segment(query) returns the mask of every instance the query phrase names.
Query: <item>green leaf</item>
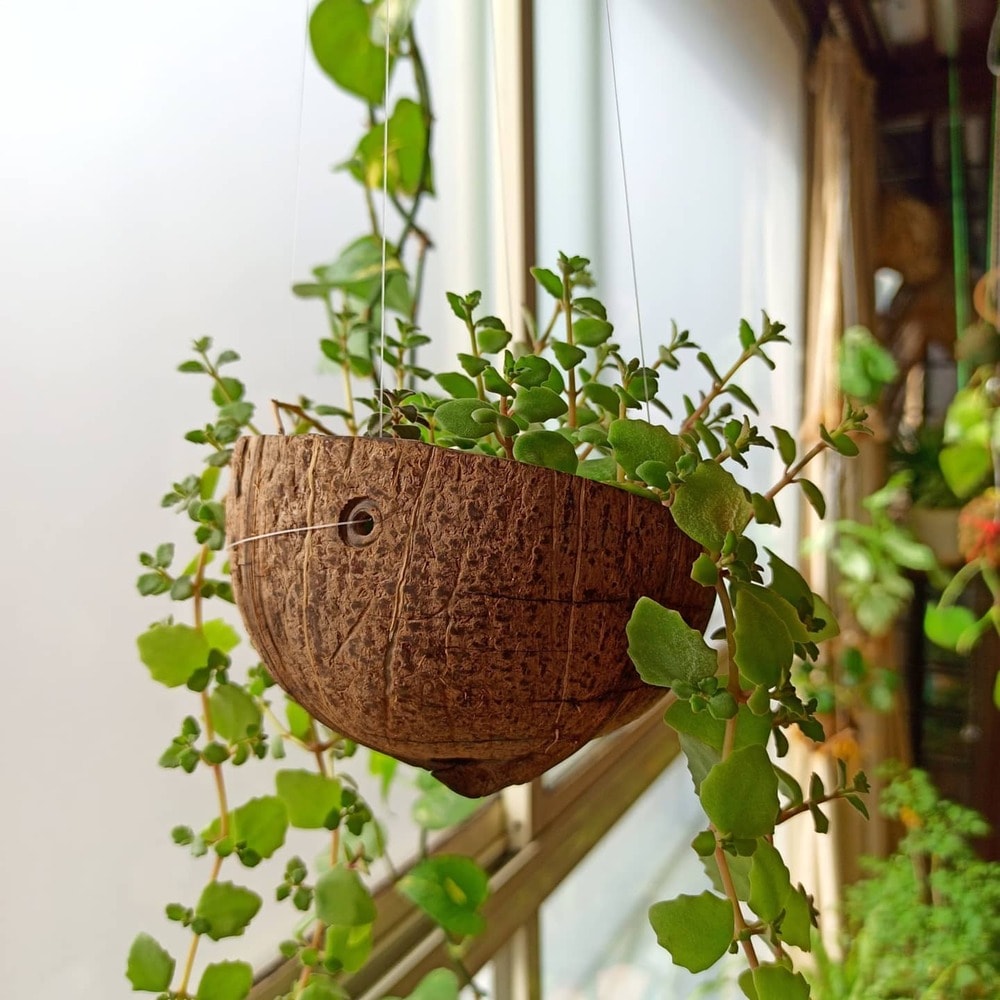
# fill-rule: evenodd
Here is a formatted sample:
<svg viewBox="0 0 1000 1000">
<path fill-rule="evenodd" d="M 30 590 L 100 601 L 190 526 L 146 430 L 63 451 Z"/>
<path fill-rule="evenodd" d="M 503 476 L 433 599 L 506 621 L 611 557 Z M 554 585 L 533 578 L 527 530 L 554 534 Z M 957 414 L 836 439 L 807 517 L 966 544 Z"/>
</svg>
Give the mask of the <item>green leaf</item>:
<svg viewBox="0 0 1000 1000">
<path fill-rule="evenodd" d="M 313 733 L 313 721 L 308 711 L 290 698 L 286 698 L 285 707 L 285 712 L 291 734 L 298 739 L 308 743 Z"/>
<path fill-rule="evenodd" d="M 636 477 L 650 486 L 666 492 L 670 487 L 670 474 L 674 469 L 665 463 L 658 461 L 644 461 L 636 468 Z"/>
<path fill-rule="evenodd" d="M 979 488 L 992 471 L 992 460 L 989 448 L 980 444 L 966 442 L 948 445 L 940 452 L 939 461 L 942 474 L 948 486 L 956 496 L 963 499 L 969 496 Z"/>
<path fill-rule="evenodd" d="M 779 916 L 792 889 L 789 872 L 783 861 L 779 852 L 765 839 L 760 839 L 754 852 L 750 873 L 750 887 L 749 906 L 766 923 L 771 923 Z"/>
<path fill-rule="evenodd" d="M 665 723 L 682 735 L 689 735 L 714 751 L 713 764 L 718 762 L 721 756 L 726 725 L 706 712 L 695 713 L 688 702 L 679 700 L 670 706 L 664 716 Z M 734 750 L 753 745 L 765 746 L 771 734 L 771 716 L 756 716 L 746 704 L 739 706 L 734 744 Z"/>
<path fill-rule="evenodd" d="M 174 972 L 175 960 L 157 941 L 148 934 L 140 933 L 133 941 L 128 955 L 126 975 L 132 985 L 133 991 L 143 991 L 158 992 L 167 990 Z"/>
<path fill-rule="evenodd" d="M 359 238 L 347 246 L 333 263 L 316 268 L 315 273 L 318 279 L 325 284 L 342 290 L 352 296 L 366 302 L 376 297 L 380 291 L 382 268 L 382 253 L 381 240 L 369 234 Z M 402 272 L 402 265 L 392 253 L 386 258 L 386 270 L 388 274 Z M 358 333 L 368 337 L 367 330 L 359 329 Z M 359 352 L 352 350 L 352 355 Z"/>
<path fill-rule="evenodd" d="M 515 439 L 513 449 L 514 458 L 525 463 L 544 467 L 571 474 L 577 472 L 578 460 L 573 444 L 556 431 L 542 430 L 522 432 Z"/>
<path fill-rule="evenodd" d="M 617 478 L 617 464 L 613 458 L 606 457 L 599 459 L 591 459 L 581 462 L 576 469 L 576 474 L 584 478 L 607 483 L 615 483 Z"/>
<path fill-rule="evenodd" d="M 773 834 L 778 811 L 778 778 L 763 746 L 753 745 L 733 752 L 730 757 L 714 766 L 701 785 L 700 796 L 705 813 L 721 833 L 751 839 Z"/>
<path fill-rule="evenodd" d="M 613 325 L 605 320 L 593 317 L 585 316 L 573 322 L 573 339 L 575 344 L 587 347 L 596 347 L 606 342 L 613 332 Z"/>
<path fill-rule="evenodd" d="M 619 419 L 612 420 L 608 430 L 608 442 L 613 447 L 615 457 L 630 478 L 637 479 L 639 466 L 647 462 L 661 462 L 669 469 L 673 470 L 681 453 L 680 439 L 662 426 L 652 424 L 642 419 Z"/>
<path fill-rule="evenodd" d="M 790 467 L 795 461 L 797 454 L 797 446 L 794 438 L 788 431 L 778 426 L 772 425 L 780 456 L 786 468 Z"/>
<path fill-rule="evenodd" d="M 388 174 L 386 181 L 388 191 L 394 194 L 400 192 L 412 197 L 421 188 L 427 143 L 427 131 L 423 112 L 418 104 L 407 97 L 398 101 L 388 121 Z M 381 189 L 383 182 L 383 160 L 386 137 L 384 124 L 380 122 L 371 127 L 359 142 L 351 159 L 345 164 L 354 177 L 370 189 Z"/>
<path fill-rule="evenodd" d="M 542 422 L 549 419 L 561 416 L 567 412 L 567 403 L 558 395 L 550 389 L 543 386 L 518 388 L 514 403 L 514 410 L 516 414 L 531 423 Z"/>
<path fill-rule="evenodd" d="M 739 984 L 748 1000 L 810 1000 L 809 985 L 802 975 L 780 965 L 762 965 L 754 969 L 747 969 L 739 976 Z"/>
<path fill-rule="evenodd" d="M 800 887 L 790 892 L 784 901 L 785 915 L 781 923 L 781 935 L 786 942 L 805 951 L 811 950 L 812 944 L 812 930 L 813 924 L 810 903 L 804 892 Z"/>
<path fill-rule="evenodd" d="M 548 294 L 557 299 L 561 300 L 563 297 L 563 284 L 561 280 L 555 273 L 548 269 L 537 267 L 530 267 L 530 273 Z"/>
<path fill-rule="evenodd" d="M 383 800 L 387 799 L 391 785 L 398 769 L 399 762 L 393 757 L 374 750 L 369 750 L 369 773 L 380 779 L 380 789 Z"/>
<path fill-rule="evenodd" d="M 213 649 L 217 649 L 227 654 L 240 643 L 240 636 L 230 625 L 221 619 L 214 619 L 203 623 L 202 632 L 209 646 Z"/>
<path fill-rule="evenodd" d="M 784 561 L 771 550 L 765 547 L 764 551 L 768 554 L 772 578 L 771 586 L 795 609 L 804 609 L 809 612 L 813 612 L 815 597 L 806 581 L 796 569 Z"/>
<path fill-rule="evenodd" d="M 232 812 L 230 826 L 232 835 L 237 842 L 243 842 L 253 851 L 262 858 L 269 858 L 284 844 L 288 823 L 287 809 L 283 801 L 276 796 L 261 796 L 250 800 Z"/>
<path fill-rule="evenodd" d="M 277 793 L 286 806 L 289 823 L 295 828 L 314 829 L 323 828 L 330 814 L 341 809 L 342 786 L 337 779 L 301 769 L 278 771 L 275 777 Z"/>
<path fill-rule="evenodd" d="M 227 882 L 216 882 L 206 885 L 196 906 L 195 915 L 208 923 L 207 935 L 214 940 L 242 935 L 245 929 L 259 910 L 262 902 L 260 897 L 249 889 Z"/>
<path fill-rule="evenodd" d="M 153 679 L 169 687 L 183 686 L 196 670 L 206 665 L 210 647 L 203 634 L 187 625 L 179 624 L 158 624 L 137 638 L 140 659 L 148 668 Z"/>
<path fill-rule="evenodd" d="M 671 510 L 675 523 L 690 537 L 715 554 L 721 551 L 728 531 L 740 534 L 749 522 L 753 509 L 742 488 L 730 473 L 714 462 L 701 462 L 678 489 Z"/>
<path fill-rule="evenodd" d="M 253 969 L 248 963 L 237 961 L 227 961 L 208 965 L 203 972 L 196 994 L 196 1000 L 243 1000 L 248 995 L 253 984 Z"/>
<path fill-rule="evenodd" d="M 467 798 L 453 791 L 435 779 L 424 787 L 422 793 L 413 804 L 412 813 L 415 822 L 422 828 L 428 830 L 442 830 L 462 822 L 474 813 L 482 803 L 483 799 Z"/>
<path fill-rule="evenodd" d="M 925 610 L 924 625 L 925 634 L 935 644 L 946 649 L 956 649 L 963 633 L 976 624 L 976 617 L 970 609 L 960 606 L 944 606 L 929 604 Z"/>
<path fill-rule="evenodd" d="M 806 498 L 820 519 L 826 518 L 826 502 L 821 490 L 814 483 L 807 479 L 801 478 L 796 480 Z"/>
<path fill-rule="evenodd" d="M 427 974 L 410 994 L 402 1000 L 458 1000 L 460 993 L 460 986 L 457 976 L 450 969 L 438 968 Z M 401 1000 L 401 998 L 395 997 L 386 997 L 385 1000 Z"/>
<path fill-rule="evenodd" d="M 670 953 L 674 963 L 696 973 L 706 970 L 725 954 L 733 938 L 734 926 L 733 910 L 729 901 L 710 892 L 706 891 L 697 896 L 681 895 L 674 899 L 653 904 L 648 915 L 659 944 Z"/>
<path fill-rule="evenodd" d="M 472 377 L 476 377 L 480 375 L 486 370 L 491 367 L 489 360 L 472 354 L 460 353 L 456 356 L 466 373 Z"/>
<path fill-rule="evenodd" d="M 325 924 L 349 927 L 369 925 L 374 921 L 377 914 L 371 894 L 355 870 L 337 866 L 320 875 L 315 887 L 315 904 L 317 918 Z"/>
<path fill-rule="evenodd" d="M 312 13 L 309 24 L 309 33 L 313 53 L 319 66 L 337 85 L 374 105 L 380 105 L 383 101 L 385 69 L 385 49 L 372 42 L 370 16 L 372 8 L 361 0 L 321 0 Z"/>
<path fill-rule="evenodd" d="M 568 371 L 582 362 L 586 357 L 586 352 L 581 348 L 563 341 L 554 340 L 549 343 L 558 362 L 563 369 Z"/>
<path fill-rule="evenodd" d="M 754 591 L 742 587 L 736 592 L 735 609 L 735 660 L 742 674 L 753 684 L 774 687 L 778 683 L 783 671 L 790 669 L 794 656 L 794 648 L 792 640 L 781 620 L 768 603 L 759 599 Z"/>
<path fill-rule="evenodd" d="M 730 587 L 736 601 L 740 591 L 749 590 L 757 600 L 767 605 L 776 615 L 787 631 L 793 642 L 805 643 L 811 641 L 813 637 L 807 630 L 796 609 L 775 590 L 771 588 L 753 584 L 734 582 Z"/>
<path fill-rule="evenodd" d="M 703 586 L 710 587 L 714 587 L 719 579 L 719 570 L 715 561 L 705 554 L 701 553 L 693 565 L 691 574 L 691 578 Z"/>
<path fill-rule="evenodd" d="M 473 935 L 481 932 L 486 923 L 477 911 L 488 895 L 488 879 L 486 874 L 471 858 L 455 855 L 437 855 L 419 863 L 397 883 L 398 890 L 408 899 L 423 910 L 448 933 L 457 936 Z"/>
<path fill-rule="evenodd" d="M 367 960 L 373 945 L 373 927 L 371 923 L 355 926 L 347 926 L 331 925 L 327 927 L 325 939 L 325 952 L 328 958 L 336 959 L 347 972 L 354 972 L 361 968 Z"/>
<path fill-rule="evenodd" d="M 607 412 L 617 416 L 619 409 L 619 402 L 618 397 L 612 388 L 599 382 L 592 380 L 584 386 L 582 392 L 585 398 Z"/>
<path fill-rule="evenodd" d="M 512 338 L 511 333 L 505 329 L 498 329 L 490 327 L 479 327 L 476 332 L 477 343 L 479 350 L 486 353 L 495 354 L 503 350 Z"/>
<path fill-rule="evenodd" d="M 667 687 L 680 680 L 696 685 L 705 678 L 714 676 L 718 670 L 717 655 L 704 641 L 700 633 L 690 627 L 677 612 L 666 608 L 649 598 L 641 597 L 636 604 L 626 629 L 629 642 L 628 653 L 643 680 L 648 684 Z"/>
<path fill-rule="evenodd" d="M 473 419 L 472 414 L 476 411 L 490 405 L 476 398 L 457 398 L 443 403 L 435 409 L 435 420 L 446 432 L 462 438 L 475 439 L 487 436 L 491 433 L 491 428 Z"/>
<path fill-rule="evenodd" d="M 332 980 L 322 979 L 313 976 L 303 991 L 297 995 L 296 1000 L 348 1000 L 347 994 Z"/>
<path fill-rule="evenodd" d="M 247 737 L 251 732 L 259 729 L 261 722 L 261 711 L 256 701 L 240 686 L 233 684 L 218 685 L 212 692 L 209 698 L 210 709 L 214 726 L 217 732 L 230 742 L 236 742 Z"/>
<path fill-rule="evenodd" d="M 775 501 L 761 494 L 755 492 L 751 494 L 751 502 L 753 509 L 755 518 L 759 524 L 781 525 L 781 522 Z"/>
</svg>

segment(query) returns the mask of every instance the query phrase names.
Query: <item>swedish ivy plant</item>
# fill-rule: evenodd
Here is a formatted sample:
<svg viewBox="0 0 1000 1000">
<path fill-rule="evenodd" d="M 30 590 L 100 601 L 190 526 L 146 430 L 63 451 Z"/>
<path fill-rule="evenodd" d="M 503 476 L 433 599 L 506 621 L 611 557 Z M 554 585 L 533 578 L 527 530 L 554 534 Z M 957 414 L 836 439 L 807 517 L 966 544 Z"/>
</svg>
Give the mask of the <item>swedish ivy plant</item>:
<svg viewBox="0 0 1000 1000">
<path fill-rule="evenodd" d="M 603 482 L 668 507 L 677 526 L 702 547 L 690 575 L 717 598 L 722 623 L 709 644 L 672 609 L 643 597 L 628 625 L 629 652 L 642 679 L 672 692 L 665 722 L 677 732 L 705 813 L 705 826 L 691 844 L 706 866 L 705 891 L 656 903 L 648 913 L 654 934 L 676 963 L 698 973 L 729 952 L 742 951 L 748 966 L 739 983 L 749 1000 L 798 1000 L 810 994 L 805 978 L 793 969 L 787 946 L 809 948 L 816 913 L 772 843 L 777 825 L 808 811 L 819 833 L 828 828 L 823 804 L 842 797 L 864 813 L 865 777 L 842 769 L 833 788 L 815 776 L 804 789 L 777 763 L 787 753 L 790 726 L 822 740 L 815 701 L 802 698 L 791 680 L 796 664 L 816 662 L 821 644 L 838 632 L 829 606 L 790 564 L 754 542 L 753 524 L 779 524 L 778 495 L 795 489 L 823 515 L 824 497 L 805 474 L 810 461 L 828 449 L 850 457 L 866 415 L 848 405 L 837 427 L 822 427 L 804 450 L 785 428 L 757 426 L 758 408 L 739 383 L 749 364 L 775 367 L 771 350 L 786 342 L 783 326 L 764 315 L 758 328 L 740 322 L 729 362 L 719 365 L 676 325 L 646 365 L 623 350 L 584 256 L 560 254 L 551 266 L 531 269 L 545 302 L 538 319 L 514 330 L 486 309 L 479 291 L 448 293 L 448 304 L 467 341 L 452 371 L 430 372 L 418 362 L 428 338 L 419 325 L 425 258 L 433 240 L 420 223 L 419 207 L 433 193 L 431 96 L 412 22 L 364 0 L 321 0 L 309 21 L 315 60 L 340 88 L 364 102 L 369 125 L 342 168 L 359 183 L 369 211 L 370 228 L 293 291 L 322 307 L 327 329 L 318 346 L 341 382 L 337 402 L 271 401 L 281 432 L 382 435 L 537 465 Z M 245 962 L 222 959 L 194 972 L 202 945 L 242 934 L 265 901 L 238 881 L 241 869 L 267 863 L 275 874 L 275 904 L 288 907 L 291 933 L 279 951 L 297 962 L 297 978 L 286 998 L 324 1000 L 346 996 L 346 980 L 370 955 L 376 911 L 366 872 L 385 847 L 382 830 L 348 770 L 358 748 L 276 692 L 262 664 L 234 660 L 241 635 L 207 608 L 231 601 L 221 483 L 237 436 L 258 433 L 259 415 L 230 367 L 238 358 L 203 339 L 181 369 L 209 380 L 215 420 L 186 434 L 205 454 L 205 467 L 174 484 L 163 502 L 192 521 L 194 549 L 179 560 L 169 544 L 142 555 L 141 593 L 171 598 L 175 612 L 139 636 L 139 654 L 154 680 L 187 695 L 192 704 L 160 760 L 162 766 L 204 777 L 216 788 L 217 814 L 175 828 L 172 839 L 206 864 L 206 886 L 197 899 L 170 902 L 165 916 L 188 930 L 188 950 L 176 957 L 149 935 L 138 936 L 127 962 L 132 987 L 175 1000 L 242 1000 L 251 989 L 252 971 Z M 401 877 L 397 887 L 444 929 L 459 973 L 440 969 L 411 995 L 411 1000 L 454 1000 L 463 974 L 461 942 L 480 931 L 488 876 L 468 858 L 427 855 Z M 462 819 L 467 809 L 425 776 L 420 814 L 429 827 Z M 229 800 L 230 770 L 270 756 L 280 760 L 279 770 L 261 769 L 260 793 L 237 805 Z M 321 842 L 321 862 L 282 854 L 287 827 L 314 829 Z M 763 494 L 740 485 L 739 473 L 776 452 L 783 471 Z M 405 64 L 414 92 L 390 104 L 383 77 L 387 45 L 396 78 Z M 684 385 L 701 384 L 670 411 L 670 378 L 684 365 Z M 392 212 L 384 230 L 374 206 L 384 184 Z M 395 762 L 375 754 L 370 765 L 390 781 Z"/>
</svg>

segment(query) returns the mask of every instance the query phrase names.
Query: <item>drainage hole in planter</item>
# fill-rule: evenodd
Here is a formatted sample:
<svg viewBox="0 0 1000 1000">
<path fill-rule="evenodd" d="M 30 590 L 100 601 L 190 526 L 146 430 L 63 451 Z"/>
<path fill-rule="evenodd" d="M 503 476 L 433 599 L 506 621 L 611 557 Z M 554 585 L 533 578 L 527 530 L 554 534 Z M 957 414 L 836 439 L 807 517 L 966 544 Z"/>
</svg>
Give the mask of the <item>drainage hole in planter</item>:
<svg viewBox="0 0 1000 1000">
<path fill-rule="evenodd" d="M 338 519 L 341 523 L 339 530 L 341 538 L 346 544 L 356 547 L 367 545 L 373 542 L 378 534 L 379 522 L 379 511 L 377 505 L 369 498 L 358 498 L 350 501 L 344 506 Z"/>
</svg>

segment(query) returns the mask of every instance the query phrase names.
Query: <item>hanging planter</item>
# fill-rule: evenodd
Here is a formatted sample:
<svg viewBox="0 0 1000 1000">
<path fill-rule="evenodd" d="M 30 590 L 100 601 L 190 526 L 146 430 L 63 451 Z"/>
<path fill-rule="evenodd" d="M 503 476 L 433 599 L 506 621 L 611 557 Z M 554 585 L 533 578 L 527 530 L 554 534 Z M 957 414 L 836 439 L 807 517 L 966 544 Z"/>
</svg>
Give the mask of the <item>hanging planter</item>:
<svg viewBox="0 0 1000 1000">
<path fill-rule="evenodd" d="M 675 609 L 699 632 L 706 626 L 715 594 L 690 579 L 690 567 L 701 549 L 674 525 L 667 508 L 624 490 L 548 469 L 409 441 L 310 435 L 242 438 L 235 448 L 227 511 L 234 592 L 250 637 L 278 683 L 325 725 L 365 745 L 428 769 L 457 792 L 480 796 L 534 778 L 591 740 L 634 719 L 664 694 L 640 680 L 627 655 L 626 625 L 637 598 L 644 595 Z M 307 525 L 336 525 L 302 532 Z"/>
</svg>

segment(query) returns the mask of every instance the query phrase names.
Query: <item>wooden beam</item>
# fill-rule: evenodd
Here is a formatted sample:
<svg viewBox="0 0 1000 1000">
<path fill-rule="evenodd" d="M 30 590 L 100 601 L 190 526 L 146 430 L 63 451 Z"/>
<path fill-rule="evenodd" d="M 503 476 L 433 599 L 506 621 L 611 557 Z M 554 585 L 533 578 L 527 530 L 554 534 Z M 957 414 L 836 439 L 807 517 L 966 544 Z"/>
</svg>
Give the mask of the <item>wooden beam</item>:
<svg viewBox="0 0 1000 1000">
<path fill-rule="evenodd" d="M 909 117 L 930 117 L 948 111 L 948 67 L 943 63 L 929 72 L 916 75 L 897 75 L 879 80 L 878 95 L 878 120 L 883 123 Z M 994 80 L 982 60 L 959 63 L 959 81 L 962 111 L 966 113 L 974 111 L 989 111 L 992 105 Z"/>
<path fill-rule="evenodd" d="M 849 27 L 854 44 L 866 67 L 876 76 L 882 75 L 890 64 L 890 56 L 881 32 L 870 5 L 862 0 L 840 0 L 841 9 Z"/>
</svg>

